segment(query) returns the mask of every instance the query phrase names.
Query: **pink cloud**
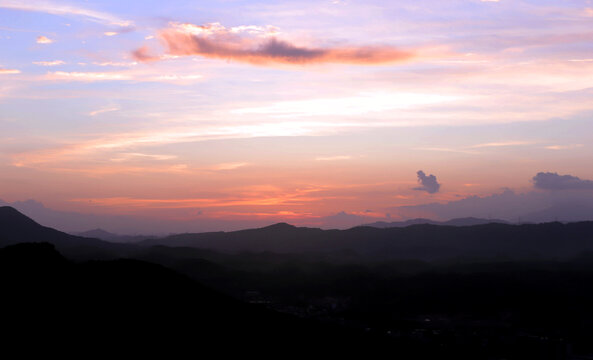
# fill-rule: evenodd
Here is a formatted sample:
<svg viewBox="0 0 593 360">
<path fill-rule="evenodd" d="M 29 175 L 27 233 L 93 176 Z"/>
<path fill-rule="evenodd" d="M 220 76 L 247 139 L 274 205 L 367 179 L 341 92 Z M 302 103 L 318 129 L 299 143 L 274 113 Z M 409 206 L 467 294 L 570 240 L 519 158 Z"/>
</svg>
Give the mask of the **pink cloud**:
<svg viewBox="0 0 593 360">
<path fill-rule="evenodd" d="M 260 65 L 274 64 L 304 64 L 327 63 L 362 64 L 380 64 L 400 62 L 407 60 L 414 55 L 410 52 L 390 46 L 376 46 L 312 47 L 300 46 L 278 38 L 278 31 L 275 27 L 242 26 L 227 28 L 217 23 L 203 25 L 183 24 L 172 23 L 170 27 L 159 31 L 159 37 L 166 47 L 169 55 L 180 56 L 190 56 L 195 55 L 210 58 L 230 60 Z M 158 60 L 160 56 L 151 55 L 148 48 L 142 47 L 132 53 L 136 60 L 144 62 Z"/>
</svg>

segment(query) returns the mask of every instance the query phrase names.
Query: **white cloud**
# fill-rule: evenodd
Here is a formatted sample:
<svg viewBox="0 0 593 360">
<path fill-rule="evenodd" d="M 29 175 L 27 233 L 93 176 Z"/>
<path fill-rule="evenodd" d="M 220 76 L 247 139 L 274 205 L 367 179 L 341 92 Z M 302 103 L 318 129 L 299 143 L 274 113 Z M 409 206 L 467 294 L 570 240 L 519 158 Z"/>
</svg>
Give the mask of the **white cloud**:
<svg viewBox="0 0 593 360">
<path fill-rule="evenodd" d="M 65 64 L 65 62 L 61 60 L 55 60 L 53 61 L 41 61 L 33 62 L 33 64 L 41 66 L 56 66 Z"/>
<path fill-rule="evenodd" d="M 104 108 L 90 112 L 88 115 L 91 116 L 95 116 L 103 113 L 116 111 L 121 110 L 117 107 L 111 107 L 107 108 Z"/>
<path fill-rule="evenodd" d="M 471 148 L 477 148 L 496 147 L 518 146 L 533 144 L 531 143 L 533 142 L 522 141 L 510 141 L 506 142 L 494 142 L 479 144 L 471 146 Z"/>
<path fill-rule="evenodd" d="M 91 21 L 97 22 L 109 25 L 115 25 L 124 27 L 128 27 L 134 24 L 130 21 L 121 19 L 111 14 L 79 7 L 47 1 L 37 0 L 20 1 L 16 0 L 0 0 L 0 8 L 5 8 L 24 11 L 41 12 L 56 15 L 70 15 L 83 17 Z"/>
<path fill-rule="evenodd" d="M 314 99 L 291 101 L 285 101 L 274 103 L 268 106 L 236 109 L 231 111 L 231 113 L 240 115 L 249 114 L 264 114 L 279 117 L 301 116 L 360 115 L 377 112 L 381 112 L 398 109 L 410 109 L 428 105 L 450 102 L 460 99 L 458 96 L 449 96 L 436 94 L 390 93 L 362 93 L 357 96 L 338 98 Z"/>
<path fill-rule="evenodd" d="M 87 72 L 68 72 L 59 71 L 55 72 L 51 72 L 46 75 L 46 78 L 52 80 L 58 80 L 81 81 L 87 82 L 96 81 L 121 80 L 130 80 L 132 77 L 126 74 L 116 73 Z"/>
</svg>

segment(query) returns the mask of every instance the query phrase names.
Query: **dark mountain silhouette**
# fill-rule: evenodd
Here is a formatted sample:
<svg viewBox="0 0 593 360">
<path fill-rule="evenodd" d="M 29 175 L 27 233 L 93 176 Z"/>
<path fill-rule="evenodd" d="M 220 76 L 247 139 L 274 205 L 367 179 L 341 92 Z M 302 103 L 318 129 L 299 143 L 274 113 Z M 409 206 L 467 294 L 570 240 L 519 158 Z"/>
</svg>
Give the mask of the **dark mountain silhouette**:
<svg viewBox="0 0 593 360">
<path fill-rule="evenodd" d="M 186 246 L 232 252 L 250 251 L 255 252 L 267 251 L 279 253 L 324 253 L 352 251 L 364 258 L 373 259 L 418 259 L 429 260 L 459 257 L 484 257 L 488 258 L 504 256 L 518 258 L 554 258 L 575 256 L 584 251 L 593 249 L 593 222 L 568 223 L 553 223 L 513 225 L 495 223 L 469 226 L 415 225 L 399 228 L 390 228 L 358 227 L 347 230 L 324 230 L 313 228 L 296 227 L 286 224 L 279 224 L 259 229 L 254 229 L 232 232 L 225 232 L 173 235 L 165 238 L 146 240 L 140 244 L 146 245 Z"/>
<path fill-rule="evenodd" d="M 593 250 L 593 222 L 568 223 L 553 223 L 513 225 L 495 223 L 469 226 L 415 225 L 399 228 L 387 228 L 359 227 L 346 230 L 323 230 L 315 228 L 296 227 L 285 223 L 281 223 L 258 229 L 251 229 L 239 231 L 173 235 L 165 238 L 148 239 L 138 244 L 143 247 L 157 245 L 192 247 L 228 252 L 319 253 L 333 254 L 337 253 L 368 260 L 411 259 L 431 260 L 464 257 L 477 257 L 488 258 L 504 256 L 514 258 L 563 258 L 576 256 L 584 251 Z M 73 236 L 40 225 L 10 207 L 1 207 L 0 212 L 0 246 L 26 242 L 50 242 L 67 256 L 81 258 L 107 258 L 135 256 L 141 248 L 133 244 L 116 244 L 96 239 Z"/>
<path fill-rule="evenodd" d="M 0 302 L 5 345 L 19 344 L 22 356 L 32 349 L 64 353 L 112 355 L 117 354 L 166 357 L 209 354 L 277 358 L 283 356 L 323 356 L 392 357 L 408 359 L 578 359 L 593 355 L 593 309 L 590 305 L 593 300 L 593 222 L 516 225 L 488 224 L 471 226 L 413 225 L 402 228 L 359 227 L 343 231 L 302 228 L 282 223 L 263 228 L 226 233 L 186 234 L 144 241 L 143 246 L 117 244 L 65 234 L 39 225 L 13 209 L 0 207 L 0 246 L 17 243 L 0 249 Z M 99 258 L 107 252 L 112 260 L 74 261 L 60 247 L 76 255 L 74 249 L 84 248 L 89 258 Z M 186 244 L 190 247 L 149 246 L 158 243 Z M 54 243 L 26 243 L 47 238 Z M 432 262 L 402 259 L 447 259 Z"/>
<path fill-rule="evenodd" d="M 131 249 L 123 245 L 113 244 L 102 240 L 71 235 L 51 228 L 40 225 L 15 209 L 11 207 L 0 207 L 0 247 L 21 243 L 32 242 L 46 242 L 55 245 L 57 249 L 69 256 L 99 258 L 110 258 Z"/>
<path fill-rule="evenodd" d="M 168 356 L 191 353 L 204 354 L 213 350 L 219 355 L 227 353 L 273 355 L 278 351 L 304 354 L 316 349 L 342 353 L 358 349 L 368 351 L 367 346 L 385 351 L 381 342 L 360 333 L 272 312 L 263 308 L 240 302 L 201 285 L 186 277 L 158 265 L 135 260 L 95 261 L 74 264 L 60 255 L 50 243 L 31 244 L 26 243 L 0 248 L 0 285 L 2 289 L 3 329 L 8 331 L 8 339 L 22 339 L 41 347 L 40 341 L 58 344 L 67 341 L 67 346 L 62 351 L 80 347 L 85 350 L 99 353 L 125 350 L 140 353 L 165 352 Z"/>
<path fill-rule="evenodd" d="M 386 222 L 382 221 L 363 225 L 361 226 L 366 226 L 380 228 L 405 227 L 413 225 L 426 224 L 436 225 L 457 226 L 467 226 L 480 225 L 492 223 L 508 223 L 507 221 L 498 219 L 485 219 L 470 217 L 464 218 L 457 218 L 446 221 L 437 221 L 423 218 L 419 218 L 396 222 Z"/>
</svg>

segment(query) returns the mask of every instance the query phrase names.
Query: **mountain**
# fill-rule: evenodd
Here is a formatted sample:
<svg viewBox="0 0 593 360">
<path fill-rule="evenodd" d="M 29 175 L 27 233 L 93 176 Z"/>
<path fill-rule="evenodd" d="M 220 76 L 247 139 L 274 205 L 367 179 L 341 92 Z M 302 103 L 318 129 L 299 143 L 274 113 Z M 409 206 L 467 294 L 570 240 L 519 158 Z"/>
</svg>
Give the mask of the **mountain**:
<svg viewBox="0 0 593 360">
<path fill-rule="evenodd" d="M 422 218 L 417 218 L 404 221 L 396 222 L 386 222 L 382 221 L 363 225 L 361 226 L 366 226 L 380 228 L 405 227 L 413 225 L 426 224 L 438 225 L 455 226 L 469 226 L 486 224 L 493 223 L 508 223 L 504 220 L 496 219 L 485 219 L 470 217 L 464 218 L 457 218 L 446 221 L 438 221 Z"/>
<path fill-rule="evenodd" d="M 110 242 L 121 243 L 133 243 L 152 238 L 156 238 L 156 236 L 133 235 L 124 235 L 116 234 L 106 231 L 102 229 L 94 229 L 92 230 L 86 231 L 72 234 L 74 235 L 82 237 L 99 239 Z"/>
<path fill-rule="evenodd" d="M 433 260 L 465 257 L 560 258 L 573 257 L 583 252 L 593 250 L 593 222 L 528 224 L 518 225 L 496 223 L 468 226 L 450 226 L 423 224 L 389 228 L 359 227 L 346 230 L 323 230 L 316 228 L 297 227 L 284 223 L 280 223 L 262 228 L 237 231 L 174 235 L 162 238 L 147 239 L 137 244 L 119 244 L 71 235 L 42 226 L 10 207 L 0 207 L 0 246 L 26 242 L 50 242 L 68 257 L 89 258 L 133 257 L 142 252 L 142 248 L 157 245 L 200 248 L 232 253 L 247 252 L 270 252 L 284 254 L 337 254 L 342 257 L 372 260 L 407 259 Z M 475 221 L 466 219 L 457 223 Z"/>
<path fill-rule="evenodd" d="M 258 306 L 240 302 L 213 290 L 162 266 L 135 260 L 92 261 L 74 263 L 61 256 L 50 243 L 33 244 L 27 243 L 0 248 L 0 283 L 2 290 L 3 328 L 12 330 L 3 339 L 8 342 L 23 340 L 36 344 L 48 344 L 59 347 L 61 353 L 76 350 L 110 353 L 124 351 L 139 354 L 165 353 L 168 357 L 191 353 L 203 353 L 215 351 L 218 355 L 256 353 L 260 356 L 276 356 L 278 351 L 306 354 L 314 350 L 324 350 L 344 354 L 357 349 L 367 351 L 369 347 L 386 351 L 381 340 L 375 340 L 360 332 L 306 320 L 270 311 Z"/>
<path fill-rule="evenodd" d="M 353 252 L 362 258 L 378 260 L 385 259 L 415 259 L 430 260 L 460 257 L 481 257 L 548 258 L 571 257 L 593 249 L 593 222 L 568 223 L 553 223 L 513 225 L 501 223 L 493 223 L 469 226 L 448 226 L 425 224 L 386 228 L 358 227 L 346 230 L 323 230 L 315 228 L 296 227 L 286 224 L 277 224 L 269 227 L 231 232 L 223 232 L 173 235 L 165 238 L 147 240 L 139 244 L 147 246 L 157 245 L 194 247 L 235 253 L 248 251 L 253 252 L 300 253 L 344 253 Z"/>
<path fill-rule="evenodd" d="M 108 232 L 102 229 L 94 229 L 92 230 L 76 233 L 73 235 L 89 238 L 94 238 L 103 240 L 107 241 L 111 241 L 118 238 L 120 236 L 119 235 Z"/>
<path fill-rule="evenodd" d="M 0 207 L 0 247 L 21 243 L 36 242 L 46 242 L 52 244 L 61 251 L 70 256 L 83 257 L 87 256 L 98 257 L 111 257 L 118 253 L 125 251 L 127 249 L 124 245 L 113 244 L 102 240 L 71 235 L 48 227 L 44 227 L 18 211 L 11 207 Z"/>
</svg>

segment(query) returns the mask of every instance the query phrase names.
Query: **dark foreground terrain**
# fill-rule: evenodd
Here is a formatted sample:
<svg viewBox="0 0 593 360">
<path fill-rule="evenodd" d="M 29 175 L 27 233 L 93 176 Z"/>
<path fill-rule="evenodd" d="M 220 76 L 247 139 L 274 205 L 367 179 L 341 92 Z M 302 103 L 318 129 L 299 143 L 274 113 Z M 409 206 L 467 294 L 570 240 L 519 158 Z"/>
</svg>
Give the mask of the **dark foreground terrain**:
<svg viewBox="0 0 593 360">
<path fill-rule="evenodd" d="M 211 249 L 143 244 L 118 244 L 68 235 L 39 225 L 10 208 L 0 208 L 0 301 L 5 344 L 24 344 L 22 352 L 51 348 L 60 352 L 119 354 L 203 355 L 207 354 L 269 357 L 355 355 L 367 358 L 432 359 L 443 358 L 472 359 L 593 359 L 593 254 L 588 250 L 593 241 L 588 232 L 589 224 L 546 224 L 507 229 L 498 224 L 456 228 L 443 227 L 442 246 L 450 249 L 470 240 L 463 234 L 474 234 L 474 249 L 479 249 L 480 240 L 494 247 L 494 235 L 509 230 L 520 244 L 512 245 L 509 237 L 501 239 L 503 249 L 519 248 L 518 256 L 454 257 L 432 260 L 411 258 L 359 256 L 347 247 L 336 252 L 223 252 Z M 432 237 L 441 226 L 431 226 L 424 232 L 414 227 L 392 239 L 397 244 L 412 244 L 416 240 L 432 246 L 439 240 Z M 329 232 L 332 245 L 345 236 L 358 246 L 369 234 L 364 228 L 348 233 Z M 282 226 L 262 229 L 261 243 L 272 242 L 271 235 L 293 227 Z M 567 245 L 571 250 L 554 256 L 547 251 Z M 541 249 L 533 245 L 541 234 L 546 234 Z M 382 244 L 390 241 L 388 233 L 377 233 Z M 251 240 L 258 237 L 256 229 L 246 233 Z M 316 234 L 313 239 L 323 239 L 313 228 L 304 231 Z M 226 243 L 238 242 L 225 233 Z M 362 232 L 365 237 L 354 239 L 355 232 Z M 403 238 L 404 234 L 415 234 L 416 238 Z M 277 240 L 288 243 L 291 236 Z"/>
</svg>

